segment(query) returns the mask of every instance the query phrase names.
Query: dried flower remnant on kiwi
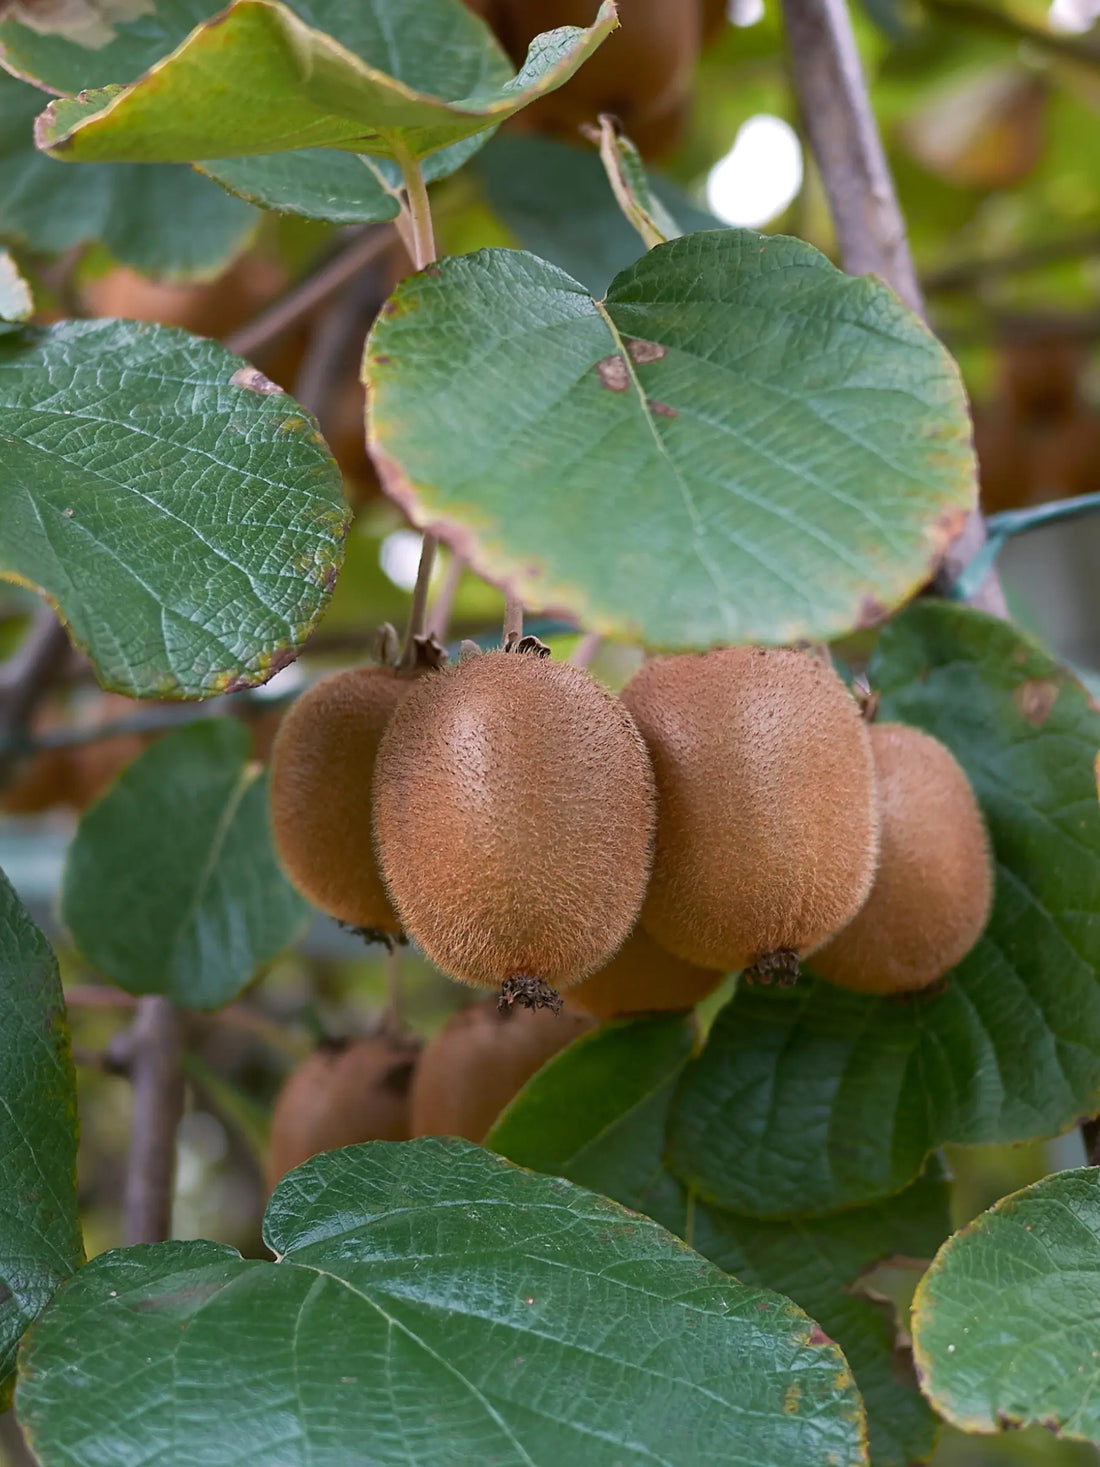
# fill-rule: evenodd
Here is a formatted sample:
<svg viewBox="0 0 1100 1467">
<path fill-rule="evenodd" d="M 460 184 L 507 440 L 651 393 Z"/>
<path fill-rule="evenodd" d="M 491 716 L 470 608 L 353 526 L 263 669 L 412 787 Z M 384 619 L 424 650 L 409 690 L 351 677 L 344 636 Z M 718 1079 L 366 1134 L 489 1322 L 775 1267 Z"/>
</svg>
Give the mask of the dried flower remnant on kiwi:
<svg viewBox="0 0 1100 1467">
<path fill-rule="evenodd" d="M 640 921 L 653 938 L 681 959 L 706 967 L 746 972 L 750 979 L 790 981 L 797 973 L 796 960 L 817 948 L 855 916 L 870 890 L 877 856 L 878 816 L 868 730 L 852 697 L 831 666 L 798 650 L 735 647 L 658 659 L 642 667 L 621 694 L 650 748 L 659 795 L 654 869 Z"/>
<path fill-rule="evenodd" d="M 516 636 L 504 649 L 461 660 L 457 666 L 425 678 L 400 708 L 380 747 L 374 801 L 376 842 L 390 897 L 410 935 L 432 962 L 458 981 L 493 988 L 502 1007 L 560 1008 L 559 992 L 601 967 L 630 933 L 641 905 L 649 872 L 654 812 L 652 773 L 643 743 L 625 707 L 579 668 L 551 660 L 542 642 Z"/>
</svg>

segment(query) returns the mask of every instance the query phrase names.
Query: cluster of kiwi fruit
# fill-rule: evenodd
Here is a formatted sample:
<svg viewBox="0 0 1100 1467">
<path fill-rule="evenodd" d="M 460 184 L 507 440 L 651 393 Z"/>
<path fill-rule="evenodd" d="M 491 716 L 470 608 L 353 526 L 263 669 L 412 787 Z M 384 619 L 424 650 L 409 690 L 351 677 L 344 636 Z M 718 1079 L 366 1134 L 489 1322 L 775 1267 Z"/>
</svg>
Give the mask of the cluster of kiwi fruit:
<svg viewBox="0 0 1100 1467">
<path fill-rule="evenodd" d="M 340 921 L 391 940 L 407 934 L 445 974 L 495 995 L 461 1014 L 434 1039 L 411 1073 L 408 1134 L 455 1133 L 482 1140 L 498 1111 L 548 1056 L 591 1022 L 651 1011 L 690 1009 L 732 971 L 760 981 L 793 981 L 805 956 L 824 979 L 850 989 L 886 995 L 928 987 L 964 957 L 986 926 L 992 894 L 991 862 L 982 818 L 966 775 L 943 744 L 915 727 L 873 722 L 825 657 L 798 650 L 736 647 L 652 659 L 616 697 L 576 665 L 551 660 L 536 638 L 512 639 L 503 650 L 465 653 L 456 664 L 410 675 L 390 665 L 352 668 L 320 680 L 291 708 L 276 739 L 271 772 L 272 823 L 284 866 L 299 889 Z"/>
</svg>

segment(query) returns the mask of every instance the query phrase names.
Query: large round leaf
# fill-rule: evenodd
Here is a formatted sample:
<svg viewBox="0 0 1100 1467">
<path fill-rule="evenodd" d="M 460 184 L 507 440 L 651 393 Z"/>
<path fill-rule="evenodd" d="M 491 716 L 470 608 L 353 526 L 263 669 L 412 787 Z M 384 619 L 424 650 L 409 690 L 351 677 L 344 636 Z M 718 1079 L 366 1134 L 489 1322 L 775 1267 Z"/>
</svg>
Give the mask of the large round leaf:
<svg viewBox="0 0 1100 1467">
<path fill-rule="evenodd" d="M 248 762 L 250 745 L 247 729 L 233 719 L 203 719 L 160 739 L 122 773 L 104 796 L 84 814 L 68 854 L 63 881 L 62 914 L 83 956 L 104 976 L 133 994 L 161 993 L 186 1007 L 211 1008 L 230 1001 L 263 965 L 290 944 L 309 918 L 310 909 L 289 884 L 277 863 L 269 830 L 266 776 Z"/>
<path fill-rule="evenodd" d="M 183 166 L 114 164 L 67 170 L 35 149 L 32 126 L 45 101 L 42 91 L 0 71 L 0 237 L 23 241 L 36 252 L 59 253 L 84 242 L 100 240 L 115 258 L 147 274 L 178 278 L 212 275 L 245 246 L 260 216 Z"/>
<path fill-rule="evenodd" d="M 894 1193 L 918 1176 L 928 1150 L 942 1143 L 1002 1143 L 1052 1135 L 1096 1110 L 1100 1073 L 1100 824 L 1094 762 L 1100 742 L 1100 714 L 1082 687 L 1033 642 L 1005 622 L 949 603 L 921 602 L 884 630 L 870 671 L 872 684 L 882 693 L 882 717 L 924 727 L 952 749 L 974 784 L 991 836 L 996 872 L 994 907 L 988 929 L 971 953 L 933 990 L 886 1000 L 850 993 L 805 976 L 794 990 L 741 986 L 712 1029 L 706 1049 L 686 1074 L 672 1112 L 669 1157 L 673 1171 L 720 1205 L 763 1217 L 825 1211 Z"/>
<path fill-rule="evenodd" d="M 34 584 L 55 601 L 77 644 L 92 656 L 103 684 L 138 696 L 197 697 L 264 680 L 293 656 L 319 615 L 339 568 L 346 517 L 339 472 L 306 412 L 217 344 L 173 329 L 125 321 L 72 322 L 0 338 L 0 412 L 5 488 L 0 510 L 0 573 Z"/>
<path fill-rule="evenodd" d="M 613 0 L 604 0 L 590 28 L 564 27 L 535 38 L 523 67 L 515 78 L 486 26 L 455 0 L 371 0 L 360 7 L 358 45 L 346 33 L 343 42 L 312 25 L 278 0 L 237 0 L 225 12 L 195 29 L 183 44 L 132 85 L 54 102 L 43 114 L 36 133 L 39 145 L 70 161 L 184 162 L 314 147 L 335 148 L 393 159 L 419 158 L 499 124 L 532 101 L 563 84 L 617 24 Z M 418 83 L 389 69 L 402 42 L 415 48 L 424 80 Z"/>
<path fill-rule="evenodd" d="M 975 498 L 967 412 L 957 372 L 941 346 L 879 281 L 846 276 L 800 240 L 725 230 L 692 234 L 655 248 L 614 280 L 602 304 L 557 268 L 522 252 L 495 249 L 445 261 L 403 282 L 372 330 L 365 356 L 371 444 L 387 489 L 418 525 L 436 527 L 480 572 L 511 584 L 529 605 L 566 607 L 597 631 L 634 635 L 651 644 L 703 646 L 722 640 L 786 641 L 831 635 L 879 618 L 926 579 Z"/>
<path fill-rule="evenodd" d="M 401 1144 L 374 1143 L 322 1155 L 283 1180 L 269 1205 L 264 1236 L 279 1262 L 257 1262 L 210 1243 L 172 1243 L 102 1254 L 66 1287 L 27 1340 L 16 1407 L 43 1467 L 110 1461 L 113 1467 L 245 1460 L 269 1467 L 494 1463 L 498 1467 L 618 1467 L 660 1461 L 672 1467 L 789 1467 L 793 1463 L 864 1464 L 862 1410 L 842 1356 L 793 1305 L 773 1293 L 741 1287 L 651 1223 L 568 1183 L 525 1172 L 463 1142 L 433 1139 Z"/>
<path fill-rule="evenodd" d="M 0 873 L 0 1234 L 0 1411 L 7 1403 L 19 1337 L 65 1278 L 84 1261 L 76 1193 L 77 1123 L 75 1085 L 63 995 L 55 957 L 5 877 Z"/>
<path fill-rule="evenodd" d="M 711 1207 L 674 1181 L 664 1168 L 662 1157 L 669 1103 L 691 1047 L 691 1027 L 683 1018 L 668 1017 L 606 1027 L 576 1042 L 549 1063 L 527 1084 L 494 1127 L 487 1144 L 520 1164 L 586 1185 L 656 1219 L 743 1283 L 776 1289 L 800 1304 L 844 1350 L 866 1405 L 872 1460 L 876 1467 L 909 1467 L 932 1451 L 936 1421 L 919 1393 L 909 1352 L 885 1306 L 860 1292 L 861 1278 L 878 1264 L 901 1254 L 910 1269 L 931 1257 L 949 1231 L 948 1188 L 941 1167 L 933 1160 L 925 1176 L 894 1198 L 827 1217 L 805 1217 L 792 1222 L 760 1220 Z"/>
<path fill-rule="evenodd" d="M 1087 1168 L 1058 1173 L 1002 1200 L 946 1243 L 916 1292 L 913 1319 L 914 1347 L 925 1393 L 942 1415 L 968 1432 L 993 1432 L 1038 1423 L 1062 1435 L 1100 1442 L 1100 1340 L 1096 1329 L 1100 1311 L 1100 1169 Z"/>
</svg>

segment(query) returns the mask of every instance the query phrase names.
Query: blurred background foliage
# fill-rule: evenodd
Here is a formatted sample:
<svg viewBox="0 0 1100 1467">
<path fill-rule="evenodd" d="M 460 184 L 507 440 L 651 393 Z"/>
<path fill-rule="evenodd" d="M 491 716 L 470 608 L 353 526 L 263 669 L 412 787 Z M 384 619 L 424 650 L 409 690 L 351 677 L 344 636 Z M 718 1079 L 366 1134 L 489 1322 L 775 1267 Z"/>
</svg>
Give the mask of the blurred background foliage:
<svg viewBox="0 0 1100 1467">
<path fill-rule="evenodd" d="M 863 0 L 853 18 L 933 323 L 958 357 L 973 402 L 984 506 L 992 513 L 1100 491 L 1100 30 L 1091 29 L 1099 0 Z M 38 746 L 5 752 L 10 776 L 0 828 L 0 862 L 59 951 L 70 996 L 82 1115 L 80 1183 L 89 1253 L 118 1243 L 120 1186 L 129 1120 L 130 1088 L 112 1069 L 112 1044 L 129 1012 L 84 966 L 59 927 L 55 903 L 66 848 L 79 814 L 163 726 L 230 708 L 251 726 L 256 758 L 266 759 L 282 707 L 312 677 L 369 654 L 380 623 L 404 623 L 420 540 L 382 496 L 363 446 L 359 350 L 371 318 L 410 265 L 394 239 L 348 289 L 251 353 L 259 366 L 315 412 L 342 468 L 356 517 L 335 596 L 305 655 L 263 689 L 207 705 L 160 708 L 101 693 L 75 653 L 63 687 L 47 701 L 32 732 Z M 253 211 L 206 183 L 166 188 L 168 215 L 152 226 L 140 168 L 75 170 L 33 156 L 28 131 L 43 94 L 0 74 L 0 235 L 34 285 L 40 321 L 72 315 L 134 315 L 229 339 L 347 245 L 356 231 Z M 253 1255 L 262 1252 L 263 1156 L 270 1105 L 284 1077 L 318 1040 L 370 1031 L 386 1004 L 390 959 L 319 916 L 300 943 L 222 1013 L 189 1018 L 189 1104 L 180 1139 L 174 1234 L 219 1238 Z M 834 254 L 829 216 L 790 88 L 776 0 L 730 0 L 727 17 L 710 4 L 711 41 L 654 112 L 624 76 L 603 104 L 621 113 L 663 179 L 659 193 L 687 229 L 723 222 L 797 234 Z M 508 129 L 432 195 L 442 247 L 452 252 L 521 243 L 556 260 L 596 289 L 641 249 L 615 210 L 591 148 L 575 132 L 575 115 L 535 117 L 546 138 Z M 1000 561 L 1014 615 L 1100 688 L 1100 517 L 1047 527 L 1009 540 Z M 956 1224 L 1047 1172 L 1083 1162 L 1078 1134 L 1042 1144 L 951 1152 Z M 944 1430 L 936 1467 L 1096 1462 L 1095 1449 L 1030 1432 L 984 1441 Z M 502 597 L 443 555 L 433 585 L 454 593 L 448 639 L 498 637 Z M 399 956 L 405 1018 L 425 1038 L 468 997 L 408 950 Z M 0 594 L 0 653 L 18 646 L 35 599 L 13 586 Z M 638 663 L 637 649 L 602 645 L 593 671 L 619 686 Z M 25 1462 L 10 1415 L 0 1418 L 0 1462 Z M 567 656 L 579 632 L 563 622 L 536 626 Z M 857 662 L 868 655 L 867 637 L 842 649 Z"/>
</svg>

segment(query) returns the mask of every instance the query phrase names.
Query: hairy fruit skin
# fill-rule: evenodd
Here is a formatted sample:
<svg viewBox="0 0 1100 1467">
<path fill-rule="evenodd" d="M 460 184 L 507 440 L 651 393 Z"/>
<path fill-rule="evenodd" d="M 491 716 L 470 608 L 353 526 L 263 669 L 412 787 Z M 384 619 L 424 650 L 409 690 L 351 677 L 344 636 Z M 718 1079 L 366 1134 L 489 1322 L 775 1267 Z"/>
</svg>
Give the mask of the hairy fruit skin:
<svg viewBox="0 0 1100 1467">
<path fill-rule="evenodd" d="M 410 1087 L 420 1048 L 418 1042 L 381 1035 L 320 1047 L 292 1072 L 280 1091 L 273 1109 L 266 1180 L 270 1192 L 284 1174 L 320 1152 L 371 1140 L 403 1141 L 411 1138 Z"/>
<path fill-rule="evenodd" d="M 565 1011 L 556 1015 L 544 1009 L 533 1010 L 517 1007 L 500 1012 L 491 998 L 459 1011 L 428 1041 L 413 1080 L 411 1095 L 412 1136 L 451 1135 L 481 1143 L 506 1105 L 544 1064 L 574 1039 L 596 1026 L 586 1015 Z"/>
<path fill-rule="evenodd" d="M 424 677 L 397 710 L 379 749 L 375 780 L 375 830 L 380 862 L 391 897 L 407 931 L 431 961 L 456 980 L 494 988 L 521 975 L 563 988 L 601 967 L 630 933 L 640 908 L 649 871 L 654 813 L 652 773 L 643 743 L 626 709 L 581 669 L 525 653 L 491 652 Z"/>
<path fill-rule="evenodd" d="M 641 669 L 621 693 L 651 751 L 658 792 L 658 820 L 653 873 L 640 921 L 658 943 L 688 962 L 725 971 L 743 970 L 772 953 L 811 953 L 854 917 L 871 889 L 877 851 L 877 808 L 868 732 L 855 703 L 833 670 L 817 659 L 793 650 L 734 647 L 655 660 Z"/>
<path fill-rule="evenodd" d="M 687 1011 L 707 996 L 723 981 L 724 973 L 692 964 L 666 951 L 639 925 L 607 965 L 569 990 L 569 1004 L 601 1020 L 608 1020 L 642 1013 Z"/>
<path fill-rule="evenodd" d="M 384 667 L 367 666 L 347 669 L 320 680 L 294 703 L 280 724 L 272 754 L 270 774 L 270 803 L 273 833 L 281 863 L 292 884 L 322 911 L 355 927 L 397 934 L 402 930 L 378 870 L 371 832 L 371 792 L 376 757 L 383 733 L 395 709 L 409 692 L 413 682 Z"/>
<path fill-rule="evenodd" d="M 983 818 L 967 776 L 948 749 L 931 735 L 912 727 L 883 723 L 870 729 L 877 774 L 881 815 L 881 854 L 874 886 L 860 914 L 812 958 L 814 971 L 835 984 L 867 993 L 886 994 L 923 988 L 939 979 L 971 950 L 987 924 L 992 901 L 994 876 Z"/>
</svg>

